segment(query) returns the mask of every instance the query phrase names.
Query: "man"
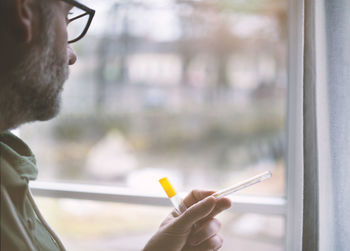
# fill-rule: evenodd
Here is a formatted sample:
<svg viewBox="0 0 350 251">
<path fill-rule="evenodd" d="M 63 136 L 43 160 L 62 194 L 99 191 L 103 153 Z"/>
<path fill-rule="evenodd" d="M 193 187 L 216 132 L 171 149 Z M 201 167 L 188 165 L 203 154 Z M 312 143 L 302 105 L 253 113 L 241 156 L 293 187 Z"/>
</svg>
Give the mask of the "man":
<svg viewBox="0 0 350 251">
<path fill-rule="evenodd" d="M 69 43 L 78 41 L 86 32 L 92 19 L 94 11 L 74 0 L 0 0 L 0 134 L 1 199 L 1 250 L 7 251 L 18 250 L 64 250 L 63 244 L 45 222 L 30 195 L 27 182 L 36 178 L 37 172 L 34 155 L 26 144 L 7 131 L 27 122 L 47 120 L 53 118 L 59 111 L 61 94 L 64 82 L 68 77 L 68 66 L 74 64 L 77 58 Z M 217 250 L 222 246 L 222 240 L 218 233 L 221 224 L 213 217 L 222 211 L 230 207 L 230 201 L 226 199 L 216 199 L 210 196 L 213 192 L 207 191 L 192 191 L 184 200 L 187 210 L 179 217 L 174 211 L 164 220 L 159 229 L 145 246 L 144 251 Z M 74 18 L 70 18 L 70 12 L 73 7 L 78 7 L 89 15 L 89 21 L 81 33 L 76 37 L 70 38 L 67 29 Z"/>
</svg>

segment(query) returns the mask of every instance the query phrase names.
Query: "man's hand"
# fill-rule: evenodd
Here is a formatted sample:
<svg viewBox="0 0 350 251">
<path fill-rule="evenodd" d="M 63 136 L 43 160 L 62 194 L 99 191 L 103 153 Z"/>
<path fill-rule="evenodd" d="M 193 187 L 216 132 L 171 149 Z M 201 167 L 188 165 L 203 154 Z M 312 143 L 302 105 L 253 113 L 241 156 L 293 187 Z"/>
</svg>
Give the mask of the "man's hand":
<svg viewBox="0 0 350 251">
<path fill-rule="evenodd" d="M 216 215 L 231 206 L 231 201 L 226 198 L 217 199 L 211 196 L 215 192 L 211 191 L 203 191 L 193 190 L 184 200 L 187 210 L 182 214 L 179 217 L 175 211 L 174 211 L 164 220 L 156 234 L 151 239 L 147 244 L 143 251 L 202 251 L 217 250 L 222 247 L 223 239 L 217 234 L 221 226 L 220 222 L 214 218 Z"/>
</svg>

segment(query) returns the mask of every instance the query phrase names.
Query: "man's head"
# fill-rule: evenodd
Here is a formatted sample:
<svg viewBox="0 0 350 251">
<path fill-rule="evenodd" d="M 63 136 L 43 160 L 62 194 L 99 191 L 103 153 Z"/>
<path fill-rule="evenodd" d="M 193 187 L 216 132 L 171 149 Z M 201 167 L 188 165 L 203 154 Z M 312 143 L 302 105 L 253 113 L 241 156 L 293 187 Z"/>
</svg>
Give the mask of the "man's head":
<svg viewBox="0 0 350 251">
<path fill-rule="evenodd" d="M 0 82 L 0 131 L 15 127 L 26 122 L 38 120 L 47 120 L 53 117 L 58 113 L 60 105 L 60 98 L 64 83 L 68 76 L 68 66 L 74 64 L 76 60 L 76 55 L 67 42 L 67 34 L 68 16 L 72 5 L 63 0 L 0 0 Z"/>
</svg>

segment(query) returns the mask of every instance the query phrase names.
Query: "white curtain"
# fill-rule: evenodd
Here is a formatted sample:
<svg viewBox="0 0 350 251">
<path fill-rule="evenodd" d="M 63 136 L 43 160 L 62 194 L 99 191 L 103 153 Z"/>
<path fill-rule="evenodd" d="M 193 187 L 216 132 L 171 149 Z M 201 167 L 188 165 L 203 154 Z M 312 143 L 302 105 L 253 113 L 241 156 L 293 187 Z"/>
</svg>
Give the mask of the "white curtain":
<svg viewBox="0 0 350 251">
<path fill-rule="evenodd" d="M 328 75 L 327 82 L 329 101 L 330 152 L 331 160 L 331 169 L 332 175 L 325 179 L 331 179 L 332 187 L 332 198 L 334 206 L 334 211 L 333 215 L 326 215 L 334 224 L 334 250 L 350 250 L 350 0 L 329 0 L 325 2 L 325 11 L 327 46 L 327 71 Z"/>
<path fill-rule="evenodd" d="M 286 251 L 350 251 L 350 245 L 350 0 L 289 0 L 289 69 L 288 136 L 287 177 L 288 181 L 287 190 L 288 208 L 286 229 L 287 233 Z"/>
<path fill-rule="evenodd" d="M 304 28 L 303 117 L 303 151 L 304 155 L 303 208 L 303 219 L 302 250 L 309 251 L 317 250 L 332 251 L 350 251 L 350 0 L 304 0 Z"/>
</svg>

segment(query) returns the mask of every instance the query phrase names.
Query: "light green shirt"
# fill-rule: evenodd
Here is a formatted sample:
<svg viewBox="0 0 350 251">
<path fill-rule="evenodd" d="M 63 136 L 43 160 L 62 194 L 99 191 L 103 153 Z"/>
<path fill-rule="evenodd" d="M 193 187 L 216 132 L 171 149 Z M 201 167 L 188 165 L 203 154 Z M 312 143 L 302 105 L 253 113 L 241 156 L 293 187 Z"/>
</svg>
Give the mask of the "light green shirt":
<svg viewBox="0 0 350 251">
<path fill-rule="evenodd" d="M 26 144 L 21 139 L 8 132 L 0 133 L 0 158 L 1 180 L 1 185 L 8 193 L 15 208 L 15 212 L 28 235 L 36 250 L 43 251 L 51 251 L 60 250 L 53 238 L 41 222 L 36 215 L 28 196 L 28 182 L 37 178 L 38 171 L 34 155 Z M 20 251 L 28 250 L 27 246 L 20 232 L 18 224 L 16 224 L 3 194 L 1 194 L 1 250 L 6 251 Z"/>
</svg>

